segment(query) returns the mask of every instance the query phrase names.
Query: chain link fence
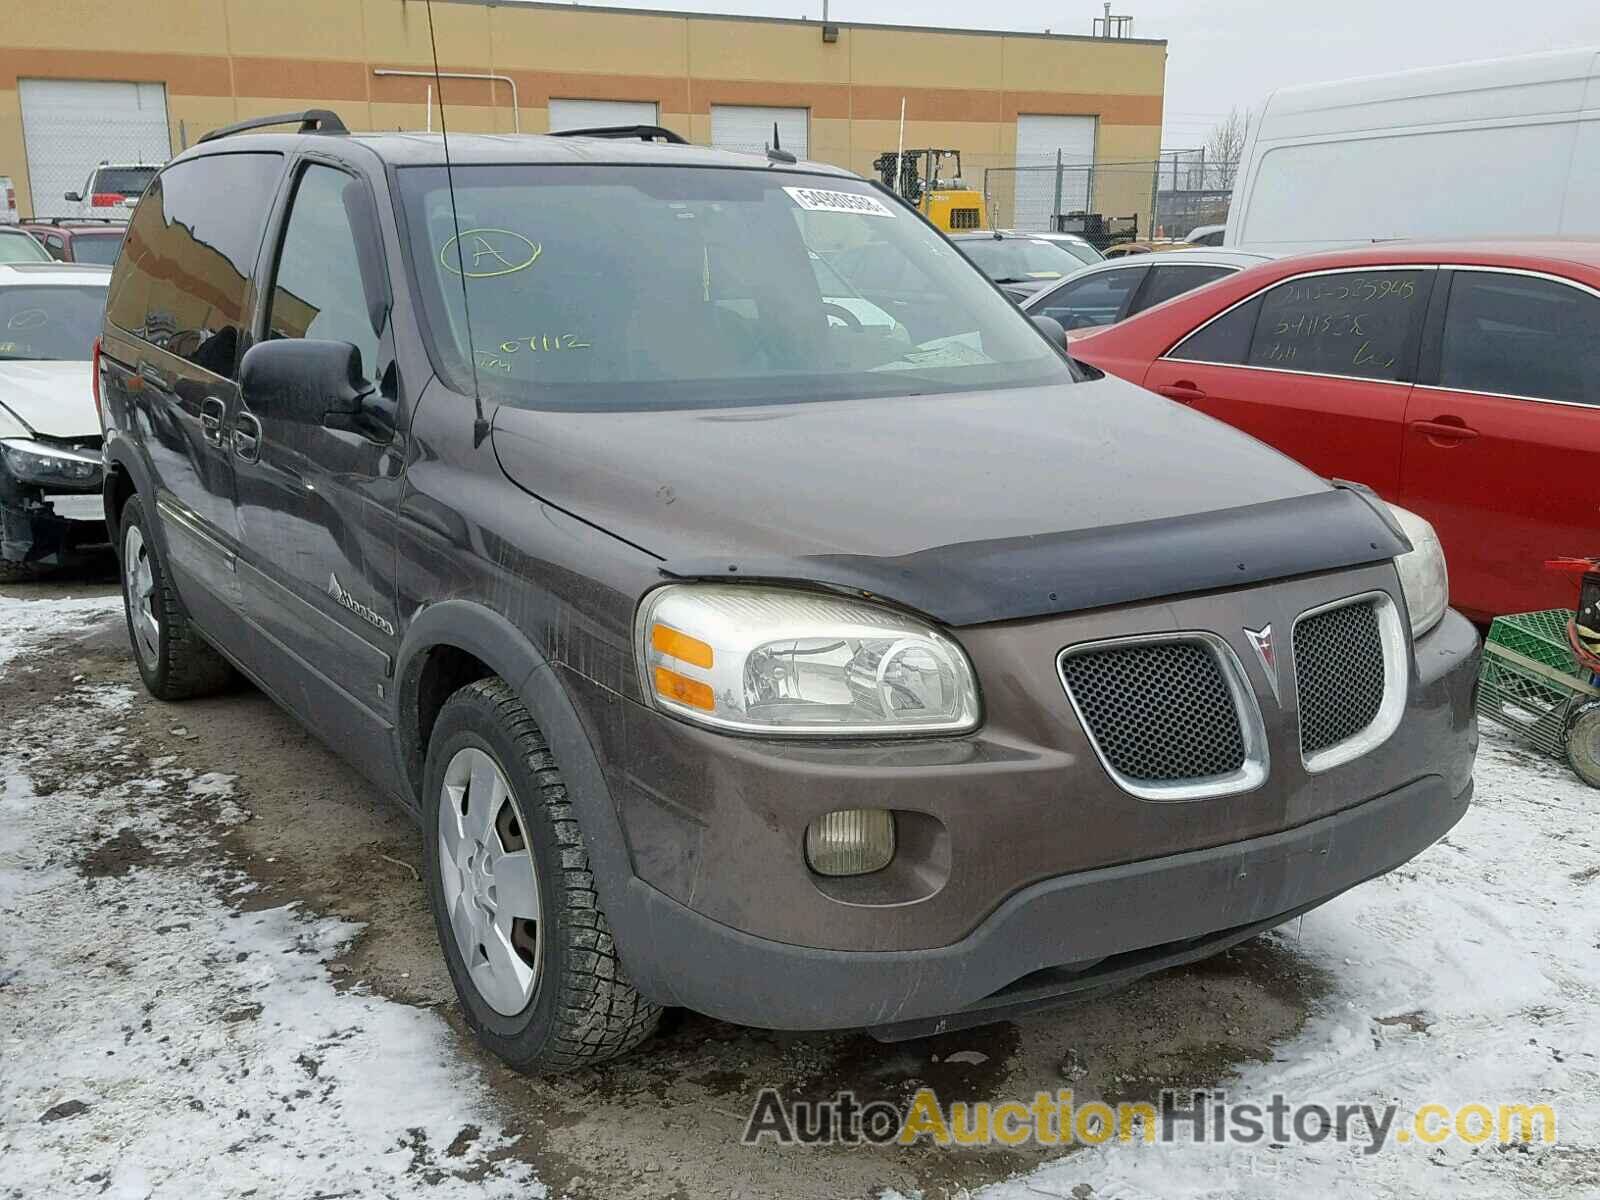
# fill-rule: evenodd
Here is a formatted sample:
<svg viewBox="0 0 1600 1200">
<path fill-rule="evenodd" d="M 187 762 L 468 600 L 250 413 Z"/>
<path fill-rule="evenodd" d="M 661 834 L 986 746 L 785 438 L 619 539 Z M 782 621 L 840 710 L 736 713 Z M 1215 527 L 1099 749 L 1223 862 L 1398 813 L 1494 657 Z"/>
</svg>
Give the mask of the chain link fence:
<svg viewBox="0 0 1600 1200">
<path fill-rule="evenodd" d="M 1226 223 L 1233 186 L 1239 163 L 1235 160 L 1220 160 L 1206 155 L 1205 149 L 1166 151 L 1156 165 L 1155 220 L 1168 237 L 1186 237 L 1195 227 Z"/>
<path fill-rule="evenodd" d="M 1236 163 L 1206 160 L 1203 151 L 1177 151 L 1155 160 L 1088 163 L 1065 158 L 1032 163 L 996 163 L 982 167 L 981 183 L 992 226 L 1030 231 L 1097 229 L 1113 225 L 1124 238 L 1130 231 L 1138 238 L 1183 238 L 1197 226 L 1225 223 Z"/>
</svg>

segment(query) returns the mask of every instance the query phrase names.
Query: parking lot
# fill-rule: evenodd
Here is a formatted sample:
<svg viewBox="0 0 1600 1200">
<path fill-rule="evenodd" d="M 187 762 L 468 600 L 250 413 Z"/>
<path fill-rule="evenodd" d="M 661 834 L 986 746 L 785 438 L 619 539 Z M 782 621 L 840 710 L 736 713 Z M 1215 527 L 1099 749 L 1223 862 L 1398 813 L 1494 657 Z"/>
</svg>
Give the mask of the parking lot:
<svg viewBox="0 0 1600 1200">
<path fill-rule="evenodd" d="M 1111 998 L 943 1037 L 886 1045 L 856 1034 L 779 1036 L 676 1012 L 640 1053 L 562 1078 L 521 1078 L 478 1051 L 460 1024 L 417 878 L 416 830 L 292 720 L 244 684 L 214 699 L 167 706 L 139 689 L 113 584 L 9 586 L 0 600 L 0 832 L 0 909 L 6 930 L 0 977 L 0 1193 L 12 1197 L 191 1195 L 317 1197 L 358 1195 L 644 1197 L 1066 1197 L 1343 1195 L 1590 1196 L 1600 1184 L 1600 927 L 1593 795 L 1557 766 L 1490 732 L 1478 757 L 1476 802 L 1461 826 L 1411 864 L 1220 958 L 1151 978 Z M 1153 1098 L 1162 1087 L 1226 1087 L 1234 1098 L 1283 1094 L 1413 1106 L 1511 1097 L 1556 1105 L 1561 1137 L 1553 1146 L 1391 1145 L 1372 1155 L 1355 1146 L 1106 1146 L 1078 1151 L 741 1145 L 756 1093 L 770 1084 L 791 1097 L 827 1098 L 842 1089 L 902 1101 L 925 1084 L 947 1099 L 1002 1099 L 1070 1086 L 1080 1098 Z"/>
<path fill-rule="evenodd" d="M 1228 5 L 1039 6 L 975 15 L 880 0 L 838 21 L 753 0 L 692 12 L 506 0 L 284 0 L 272 5 L 76 0 L 0 27 L 0 1200 L 1596 1200 L 1600 1175 L 1600 7 L 1560 0 L 1511 25 L 1441 0 L 1329 14 Z"/>
</svg>

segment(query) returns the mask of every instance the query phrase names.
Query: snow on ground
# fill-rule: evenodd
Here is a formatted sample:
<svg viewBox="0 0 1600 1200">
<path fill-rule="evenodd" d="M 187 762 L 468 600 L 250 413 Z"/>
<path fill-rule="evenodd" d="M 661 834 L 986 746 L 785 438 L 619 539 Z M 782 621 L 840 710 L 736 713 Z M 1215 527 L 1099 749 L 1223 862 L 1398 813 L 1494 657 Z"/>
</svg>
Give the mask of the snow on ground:
<svg viewBox="0 0 1600 1200">
<path fill-rule="evenodd" d="M 0 727 L 0 1197 L 65 1197 L 398 1195 L 424 1189 L 433 1197 L 543 1196 L 546 1190 L 506 1150 L 472 1066 L 439 1016 L 354 990 L 338 991 L 325 965 L 359 930 L 349 923 L 308 917 L 291 906 L 241 913 L 225 899 L 245 893 L 244 878 L 223 865 L 216 836 L 241 818 L 227 776 L 200 775 L 134 753 L 120 720 L 133 701 L 131 689 L 41 679 L 38 710 L 5 712 Z M 72 635 L 120 608 L 116 599 L 34 602 L 0 599 L 0 673 L 28 672 L 28 654 L 52 636 Z"/>
<path fill-rule="evenodd" d="M 33 683 L 38 709 L 0 711 L 0 1197 L 293 1196 L 542 1196 L 545 1190 L 505 1145 L 477 1068 L 436 1014 L 335 985 L 326 964 L 359 930 L 286 907 L 248 911 L 248 880 L 227 866 L 218 839 L 240 818 L 230 779 L 144 758 L 123 726 L 136 693 L 57 677 L 30 659 L 47 640 L 69 638 L 116 615 L 115 599 L 37 602 L 0 599 L 0 681 Z M 1399 871 L 1363 886 L 1275 935 L 1334 981 L 1303 1031 L 1226 1086 L 1230 1099 L 1344 1103 L 1551 1103 L 1558 1113 L 1558 1144 L 1527 1148 L 1397 1145 L 1365 1157 L 1358 1146 L 1113 1145 L 1075 1152 L 1031 1174 L 986 1188 L 982 1200 L 1226 1197 L 1597 1197 L 1600 1183 L 1600 794 L 1502 734 L 1486 728 L 1474 807 L 1448 838 Z"/>
<path fill-rule="evenodd" d="M 1026 1177 L 984 1189 L 981 1200 L 1034 1200 L 1038 1197 L 1157 1198 L 1453 1197 L 1600 1197 L 1600 791 L 1586 787 L 1562 765 L 1539 756 L 1496 728 L 1485 724 L 1473 807 L 1447 838 L 1398 871 L 1355 889 L 1277 934 L 1333 977 L 1335 987 L 1300 1035 L 1278 1048 L 1273 1062 L 1247 1068 L 1226 1089 L 1231 1101 L 1262 1101 L 1280 1091 L 1293 1103 L 1400 1102 L 1402 1115 L 1426 1103 L 1549 1103 L 1556 1111 L 1558 1143 L 1524 1150 L 1452 1141 L 1437 1147 L 1398 1144 L 1366 1157 L 1358 1146 L 1112 1145 L 1083 1149 Z"/>
</svg>

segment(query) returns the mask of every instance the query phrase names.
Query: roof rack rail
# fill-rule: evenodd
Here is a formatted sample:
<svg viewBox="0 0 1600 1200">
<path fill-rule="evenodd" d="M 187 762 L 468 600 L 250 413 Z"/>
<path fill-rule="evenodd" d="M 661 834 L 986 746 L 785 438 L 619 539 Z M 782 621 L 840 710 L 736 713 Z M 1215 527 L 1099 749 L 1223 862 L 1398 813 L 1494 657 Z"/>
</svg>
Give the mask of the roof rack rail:
<svg viewBox="0 0 1600 1200">
<path fill-rule="evenodd" d="M 199 138 L 197 144 L 256 129 L 299 123 L 299 133 L 319 133 L 342 134 L 350 132 L 337 113 L 324 109 L 310 109 L 299 112 L 291 112 L 248 119 L 212 130 Z"/>
<path fill-rule="evenodd" d="M 672 144 L 689 145 L 688 139 L 675 132 L 659 125 L 636 125 L 612 126 L 564 130 L 555 132 L 550 136 L 565 137 L 590 137 L 622 140 L 637 139 L 648 142 L 660 141 Z"/>
<path fill-rule="evenodd" d="M 17 224 L 24 224 L 56 226 L 75 225 L 106 225 L 125 226 L 128 222 L 127 218 L 61 216 L 41 217 L 22 218 Z"/>
</svg>

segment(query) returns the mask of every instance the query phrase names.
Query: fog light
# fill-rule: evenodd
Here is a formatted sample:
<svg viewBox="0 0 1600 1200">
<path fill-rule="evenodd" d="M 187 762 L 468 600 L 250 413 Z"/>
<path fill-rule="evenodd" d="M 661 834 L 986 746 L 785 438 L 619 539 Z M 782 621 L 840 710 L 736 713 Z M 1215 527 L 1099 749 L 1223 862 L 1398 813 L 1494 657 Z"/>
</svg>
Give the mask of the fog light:
<svg viewBox="0 0 1600 1200">
<path fill-rule="evenodd" d="M 879 809 L 860 809 L 833 811 L 809 825 L 806 832 L 805 853 L 811 869 L 822 875 L 833 876 L 861 875 L 877 871 L 889 863 L 895 852 L 895 827 L 891 811 Z"/>
</svg>

